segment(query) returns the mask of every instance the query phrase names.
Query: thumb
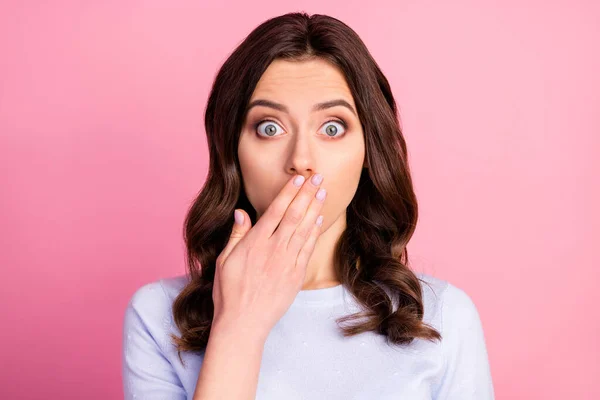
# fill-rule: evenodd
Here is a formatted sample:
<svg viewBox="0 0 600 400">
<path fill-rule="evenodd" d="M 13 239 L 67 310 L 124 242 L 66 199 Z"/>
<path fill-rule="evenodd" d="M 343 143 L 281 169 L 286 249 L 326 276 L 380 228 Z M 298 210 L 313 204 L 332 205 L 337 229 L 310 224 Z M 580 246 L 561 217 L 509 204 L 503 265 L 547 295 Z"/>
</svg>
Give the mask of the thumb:
<svg viewBox="0 0 600 400">
<path fill-rule="evenodd" d="M 221 253 L 223 262 L 224 263 L 233 249 L 251 228 L 251 223 L 250 218 L 244 210 L 240 209 L 235 209 L 234 214 L 234 223 L 230 237 L 229 241 Z"/>
</svg>

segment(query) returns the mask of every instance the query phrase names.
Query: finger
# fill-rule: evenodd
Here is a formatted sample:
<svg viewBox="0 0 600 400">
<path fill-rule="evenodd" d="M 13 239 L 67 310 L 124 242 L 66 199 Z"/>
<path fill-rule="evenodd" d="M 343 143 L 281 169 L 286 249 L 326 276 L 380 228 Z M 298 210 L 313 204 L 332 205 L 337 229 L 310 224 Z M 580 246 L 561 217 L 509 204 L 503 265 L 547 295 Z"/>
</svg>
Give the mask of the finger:
<svg viewBox="0 0 600 400">
<path fill-rule="evenodd" d="M 320 182 L 314 178 L 321 174 L 315 174 L 304 184 L 287 209 L 277 229 L 272 236 L 277 236 L 277 241 L 283 243 L 287 247 L 292 236 L 305 217 L 306 213 L 322 183 L 322 175 Z"/>
<path fill-rule="evenodd" d="M 287 182 L 256 223 L 255 223 L 253 231 L 262 237 L 268 239 L 278 227 L 289 205 L 298 193 L 304 182 L 305 177 L 301 175 L 296 175 Z M 294 184 L 296 178 L 300 183 L 299 187 Z"/>
<path fill-rule="evenodd" d="M 324 188 L 320 188 L 312 199 L 304 217 L 302 221 L 293 233 L 287 245 L 287 249 L 293 254 L 297 256 L 312 232 L 316 221 L 322 210 L 326 196 L 326 192 Z"/>
<path fill-rule="evenodd" d="M 308 238 L 305 242 L 300 251 L 298 255 L 294 272 L 304 277 L 306 272 L 306 268 L 311 257 L 314 251 L 315 246 L 318 239 L 322 232 L 322 225 L 317 225 L 316 220 L 312 227 L 311 233 Z"/>
<path fill-rule="evenodd" d="M 250 219 L 248 215 L 244 210 L 240 209 L 236 209 L 234 212 L 234 222 L 231 234 L 228 242 L 223 250 L 219 256 L 221 263 L 224 263 L 227 258 L 236 245 L 237 245 L 251 228 L 251 223 Z M 236 219 L 235 212 L 239 212 L 238 216 Z M 240 214 L 242 218 L 239 218 Z"/>
</svg>

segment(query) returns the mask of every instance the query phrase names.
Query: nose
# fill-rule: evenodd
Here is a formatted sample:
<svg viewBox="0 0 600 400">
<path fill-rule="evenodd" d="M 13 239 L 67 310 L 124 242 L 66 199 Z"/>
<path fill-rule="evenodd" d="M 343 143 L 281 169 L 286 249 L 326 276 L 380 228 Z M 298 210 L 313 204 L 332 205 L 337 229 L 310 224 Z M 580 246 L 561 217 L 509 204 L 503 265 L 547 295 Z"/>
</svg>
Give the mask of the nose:
<svg viewBox="0 0 600 400">
<path fill-rule="evenodd" d="M 316 172 L 316 162 L 313 149 L 311 147 L 311 143 L 308 136 L 308 132 L 298 132 L 290 145 L 290 153 L 288 157 L 288 164 L 287 169 L 290 174 L 297 174 L 302 175 L 307 179 Z"/>
</svg>

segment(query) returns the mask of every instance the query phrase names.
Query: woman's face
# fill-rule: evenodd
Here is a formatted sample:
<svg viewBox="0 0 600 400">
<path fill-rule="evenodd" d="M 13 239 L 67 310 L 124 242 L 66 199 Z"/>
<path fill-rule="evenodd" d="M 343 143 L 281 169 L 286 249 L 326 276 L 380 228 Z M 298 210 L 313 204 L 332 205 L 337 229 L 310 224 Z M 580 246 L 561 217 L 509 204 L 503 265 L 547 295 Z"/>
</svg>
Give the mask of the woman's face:
<svg viewBox="0 0 600 400">
<path fill-rule="evenodd" d="M 322 173 L 324 180 L 321 186 L 328 191 L 321 213 L 324 217 L 323 232 L 341 216 L 345 217 L 345 212 L 356 191 L 362 169 L 365 164 L 365 146 L 362 128 L 351 93 L 341 72 L 321 58 L 308 61 L 292 61 L 276 60 L 272 62 L 260 79 L 249 101 L 249 110 L 240 135 L 238 153 L 245 193 L 256 211 L 258 220 L 292 175 L 301 174 L 307 179 L 315 173 Z M 262 104 L 252 106 L 257 99 L 273 103 L 274 107 Z M 336 101 L 335 105 L 316 108 L 317 104 Z"/>
</svg>

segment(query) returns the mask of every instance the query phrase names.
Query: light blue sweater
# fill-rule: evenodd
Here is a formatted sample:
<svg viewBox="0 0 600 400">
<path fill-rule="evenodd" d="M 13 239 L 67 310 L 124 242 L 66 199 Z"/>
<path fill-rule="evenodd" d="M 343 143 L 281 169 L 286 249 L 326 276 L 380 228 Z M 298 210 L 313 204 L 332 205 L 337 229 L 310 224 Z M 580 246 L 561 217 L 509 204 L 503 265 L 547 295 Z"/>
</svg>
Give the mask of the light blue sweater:
<svg viewBox="0 0 600 400">
<path fill-rule="evenodd" d="M 423 287 L 425 311 L 423 320 L 443 335 L 442 343 L 417 339 L 407 346 L 403 347 L 386 344 L 384 336 L 371 332 L 344 338 L 335 322 L 336 318 L 359 311 L 358 305 L 343 285 L 322 289 L 300 291 L 289 309 L 272 330 L 265 343 L 256 396 L 257 400 L 335 399 L 352 400 L 432 399 L 437 400 L 494 400 L 494 393 L 483 330 L 478 312 L 470 297 L 461 289 L 433 276 L 417 273 Z M 174 299 L 186 283 L 186 276 L 178 276 L 146 284 L 134 293 L 126 309 L 124 317 L 122 369 L 125 399 L 146 399 L 177 400 L 192 399 L 202 362 L 202 355 L 182 352 L 185 368 L 181 363 L 168 333 L 180 334 L 172 318 L 171 306 Z"/>
</svg>

